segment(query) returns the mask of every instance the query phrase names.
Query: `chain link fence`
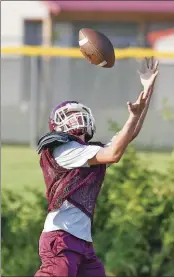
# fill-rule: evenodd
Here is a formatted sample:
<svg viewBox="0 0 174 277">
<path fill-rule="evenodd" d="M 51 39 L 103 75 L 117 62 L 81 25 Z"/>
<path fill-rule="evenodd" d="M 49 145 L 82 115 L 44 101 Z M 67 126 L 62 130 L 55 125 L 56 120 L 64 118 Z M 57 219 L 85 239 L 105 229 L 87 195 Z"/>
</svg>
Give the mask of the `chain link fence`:
<svg viewBox="0 0 174 277">
<path fill-rule="evenodd" d="M 67 100 L 76 100 L 82 102 L 91 108 L 96 119 L 97 131 L 95 138 L 105 142 L 110 139 L 114 132 L 109 130 L 109 121 L 112 120 L 122 127 L 128 116 L 126 101 L 135 101 L 141 89 L 141 87 L 137 71 L 138 60 L 134 59 L 121 59 L 117 60 L 114 68 L 110 69 L 105 69 L 90 65 L 83 59 L 55 57 L 49 58 L 34 56 L 31 57 L 27 56 L 12 56 L 2 56 L 1 62 L 1 134 L 3 143 L 7 143 L 30 144 L 34 146 L 38 138 L 44 133 L 48 131 L 48 119 L 50 111 L 59 102 Z M 149 112 L 142 131 L 136 140 L 135 144 L 141 148 L 166 149 L 174 146 L 174 122 L 171 120 L 165 120 L 162 113 L 163 107 L 163 100 L 168 98 L 168 102 L 174 106 L 174 63 L 169 63 L 161 63 L 159 67 L 160 71 L 151 103 Z"/>
</svg>

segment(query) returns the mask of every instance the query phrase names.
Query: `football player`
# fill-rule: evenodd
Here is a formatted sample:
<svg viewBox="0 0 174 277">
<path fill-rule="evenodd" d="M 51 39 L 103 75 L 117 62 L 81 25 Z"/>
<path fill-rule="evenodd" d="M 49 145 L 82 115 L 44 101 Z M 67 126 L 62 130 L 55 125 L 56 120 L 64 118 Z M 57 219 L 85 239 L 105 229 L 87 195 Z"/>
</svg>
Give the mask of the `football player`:
<svg viewBox="0 0 174 277">
<path fill-rule="evenodd" d="M 40 165 L 42 169 L 46 187 L 46 194 L 48 202 L 48 214 L 46 218 L 43 231 L 40 238 L 39 247 L 39 252 L 42 263 L 40 269 L 36 272 L 35 276 L 66 276 L 73 277 L 77 276 L 90 277 L 105 276 L 104 266 L 95 253 L 91 233 L 91 227 L 93 220 L 95 205 L 106 173 L 106 169 L 108 165 L 119 162 L 130 142 L 137 136 L 141 129 L 148 109 L 153 90 L 155 79 L 158 73 L 157 64 L 152 57 L 149 59 L 144 59 L 144 67 L 140 72 L 140 78 L 144 88 L 135 103 L 128 102 L 129 117 L 121 131 L 112 138 L 111 142 L 105 145 L 101 143 L 89 143 L 96 130 L 94 118 L 90 109 L 84 105 L 75 101 L 67 101 L 55 107 L 50 116 L 49 124 L 50 132 L 41 138 L 38 144 L 38 151 L 40 154 Z"/>
</svg>

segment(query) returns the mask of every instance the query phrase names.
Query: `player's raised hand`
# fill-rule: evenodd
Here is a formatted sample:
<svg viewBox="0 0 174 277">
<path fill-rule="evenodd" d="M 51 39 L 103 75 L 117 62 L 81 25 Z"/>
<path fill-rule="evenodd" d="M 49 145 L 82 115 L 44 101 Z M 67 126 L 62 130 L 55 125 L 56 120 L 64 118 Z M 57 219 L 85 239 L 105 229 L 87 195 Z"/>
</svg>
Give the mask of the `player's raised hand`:
<svg viewBox="0 0 174 277">
<path fill-rule="evenodd" d="M 146 94 L 143 92 L 141 92 L 136 102 L 135 103 L 127 102 L 128 108 L 129 113 L 134 116 L 140 116 L 146 105 L 146 101 L 148 97 L 148 94 Z"/>
<path fill-rule="evenodd" d="M 146 58 L 146 57 L 142 60 L 140 68 L 138 71 L 138 72 L 140 76 L 141 83 L 143 86 L 145 95 L 149 93 L 151 91 L 152 93 L 152 90 L 156 77 L 158 73 L 158 61 L 153 58 L 155 57 Z"/>
</svg>

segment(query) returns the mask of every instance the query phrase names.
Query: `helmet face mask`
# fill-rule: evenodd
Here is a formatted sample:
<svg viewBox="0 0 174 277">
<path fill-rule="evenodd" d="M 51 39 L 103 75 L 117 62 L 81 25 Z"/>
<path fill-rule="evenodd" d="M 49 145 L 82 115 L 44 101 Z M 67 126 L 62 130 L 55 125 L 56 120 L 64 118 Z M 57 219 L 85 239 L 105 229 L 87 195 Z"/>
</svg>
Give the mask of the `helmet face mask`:
<svg viewBox="0 0 174 277">
<path fill-rule="evenodd" d="M 59 106 L 53 111 L 50 119 L 54 130 L 60 132 L 68 132 L 74 134 L 75 134 L 75 130 L 80 131 L 76 133 L 79 134 L 87 134 L 91 139 L 93 135 L 96 130 L 95 125 L 95 121 L 93 116 L 91 110 L 82 104 L 81 104 L 77 102 L 64 102 L 67 104 L 61 104 L 59 108 Z"/>
</svg>

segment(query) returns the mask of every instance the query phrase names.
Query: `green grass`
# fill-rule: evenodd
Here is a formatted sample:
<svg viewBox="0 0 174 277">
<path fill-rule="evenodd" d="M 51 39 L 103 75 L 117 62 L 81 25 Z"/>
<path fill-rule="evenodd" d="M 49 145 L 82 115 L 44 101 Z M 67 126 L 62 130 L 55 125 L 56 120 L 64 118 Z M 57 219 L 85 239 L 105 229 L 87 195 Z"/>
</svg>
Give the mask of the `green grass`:
<svg viewBox="0 0 174 277">
<path fill-rule="evenodd" d="M 2 147 L 1 155 L 2 163 L 1 161 L 2 177 L 2 189 L 5 188 L 12 189 L 15 191 L 19 190 L 24 191 L 26 186 L 33 189 L 34 188 L 38 188 L 44 190 L 44 186 L 42 174 L 39 164 L 39 155 L 37 155 L 36 151 L 28 147 L 7 146 L 3 146 L 5 147 Z"/>
<path fill-rule="evenodd" d="M 20 191 L 24 193 L 27 187 L 41 190 L 44 194 L 45 190 L 45 187 L 43 179 L 41 170 L 39 164 L 39 157 L 36 152 L 36 151 L 28 147 L 8 146 L 3 146 L 1 154 L 2 162 L 1 161 L 2 168 L 2 189 L 5 188 L 12 189 L 15 191 Z M 170 158 L 170 154 L 166 153 L 140 152 L 139 154 L 141 159 L 146 163 L 148 168 L 153 169 L 159 170 L 161 172 L 165 172 L 168 165 L 168 162 Z"/>
</svg>

